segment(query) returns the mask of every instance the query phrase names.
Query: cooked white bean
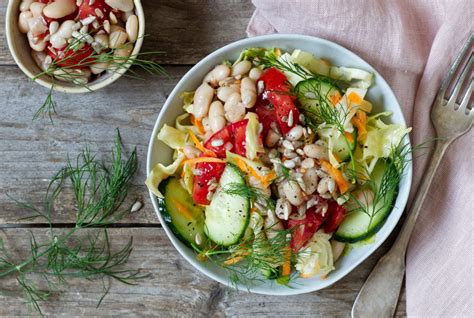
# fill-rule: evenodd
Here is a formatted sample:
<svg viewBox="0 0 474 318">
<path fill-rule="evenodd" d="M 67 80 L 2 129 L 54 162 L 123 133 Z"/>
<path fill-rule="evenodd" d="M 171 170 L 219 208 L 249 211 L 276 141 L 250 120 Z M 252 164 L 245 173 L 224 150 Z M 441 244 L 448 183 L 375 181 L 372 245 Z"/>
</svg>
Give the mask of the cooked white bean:
<svg viewBox="0 0 474 318">
<path fill-rule="evenodd" d="M 229 86 L 222 86 L 217 89 L 217 96 L 222 102 L 226 102 L 230 95 L 234 93 L 238 93 L 240 92 L 239 87 L 238 85 L 233 85 Z"/>
<path fill-rule="evenodd" d="M 18 23 L 20 32 L 25 33 L 25 34 L 30 30 L 28 20 L 32 18 L 33 16 L 31 12 L 29 11 L 25 11 L 20 13 Z"/>
<path fill-rule="evenodd" d="M 293 160 L 285 160 L 283 163 L 283 164 L 286 168 L 291 169 L 295 168 L 296 164 Z"/>
<path fill-rule="evenodd" d="M 123 22 L 126 22 L 131 15 L 135 14 L 136 13 L 132 10 L 126 12 L 122 12 L 121 17 L 120 17 Z"/>
<path fill-rule="evenodd" d="M 211 103 L 209 111 L 209 121 L 210 127 L 213 132 L 216 132 L 220 130 L 226 125 L 226 121 L 224 113 L 224 108 L 223 104 L 219 101 L 215 101 Z"/>
<path fill-rule="evenodd" d="M 96 34 L 94 37 L 94 42 L 98 44 L 102 49 L 107 48 L 108 48 L 109 40 L 109 38 L 107 34 Z"/>
<path fill-rule="evenodd" d="M 30 6 L 33 2 L 35 0 L 22 0 L 22 1 L 19 7 L 19 10 L 22 12 L 30 10 Z"/>
<path fill-rule="evenodd" d="M 44 8 L 46 7 L 46 4 L 38 2 L 32 2 L 30 6 L 30 11 L 34 17 L 42 16 L 41 15 L 42 13 Z"/>
<path fill-rule="evenodd" d="M 287 133 L 286 138 L 288 140 L 292 141 L 296 141 L 300 139 L 303 135 L 303 130 L 302 126 L 298 125 L 297 125 L 294 127 Z"/>
<path fill-rule="evenodd" d="M 329 178 L 327 177 L 325 177 L 320 180 L 317 188 L 317 192 L 320 194 L 324 194 L 328 192 L 328 182 Z"/>
<path fill-rule="evenodd" d="M 292 209 L 291 205 L 289 201 L 283 198 L 279 198 L 276 203 L 276 205 L 275 212 L 277 217 L 282 220 L 288 220 L 288 218 L 290 214 Z"/>
<path fill-rule="evenodd" d="M 247 73 L 248 73 L 252 66 L 251 62 L 246 60 L 242 61 L 240 61 L 240 62 L 232 66 L 232 76 L 235 77 L 240 75 L 241 76 Z"/>
<path fill-rule="evenodd" d="M 65 82 L 71 82 L 77 84 L 86 84 L 90 78 L 91 74 L 90 70 L 89 70 L 85 68 L 83 69 L 69 69 L 66 71 L 62 69 L 58 69 L 54 70 L 53 74 L 56 79 Z"/>
<path fill-rule="evenodd" d="M 264 223 L 264 227 L 267 238 L 271 240 L 272 239 L 277 235 L 279 230 L 283 230 L 284 228 L 280 220 L 276 217 L 274 212 L 270 209 L 268 209 L 266 219 L 265 217 Z"/>
<path fill-rule="evenodd" d="M 301 167 L 305 169 L 309 169 L 314 167 L 315 166 L 315 162 L 314 159 L 310 158 L 308 158 L 304 159 L 301 163 Z M 300 150 L 299 148 L 297 151 Z"/>
<path fill-rule="evenodd" d="M 137 40 L 138 36 L 138 18 L 136 15 L 132 15 L 127 19 L 126 26 L 126 34 L 127 32 L 129 42 L 133 43 Z"/>
<path fill-rule="evenodd" d="M 262 70 L 260 68 L 256 67 L 255 67 L 251 69 L 249 73 L 249 78 L 250 78 L 256 82 L 260 77 L 262 73 Z"/>
<path fill-rule="evenodd" d="M 303 149 L 306 156 L 317 159 L 327 159 L 328 156 L 326 151 L 324 147 L 320 145 L 314 144 L 307 144 L 309 145 L 305 145 Z"/>
<path fill-rule="evenodd" d="M 183 152 L 185 156 L 189 159 L 200 157 L 201 153 L 196 147 L 189 145 L 185 145 L 187 146 L 183 147 Z"/>
<path fill-rule="evenodd" d="M 43 71 L 47 70 L 52 61 L 51 57 L 44 52 L 43 51 L 39 52 L 32 50 L 31 53 L 33 58 L 36 63 Z"/>
<path fill-rule="evenodd" d="M 255 104 L 256 103 L 257 97 L 256 85 L 254 81 L 248 77 L 244 77 L 241 82 L 241 92 L 242 102 L 246 108 L 252 108 Z"/>
<path fill-rule="evenodd" d="M 230 67 L 224 64 L 221 64 L 216 66 L 205 76 L 204 81 L 215 87 L 216 86 L 217 86 L 219 82 L 225 79 L 229 76 L 230 72 Z"/>
<path fill-rule="evenodd" d="M 109 39 L 109 48 L 115 49 L 120 47 L 124 44 L 126 43 L 128 36 L 125 30 L 121 27 L 116 25 L 112 25 L 110 34 Z"/>
<path fill-rule="evenodd" d="M 108 69 L 109 65 L 109 63 L 107 62 L 99 62 L 101 63 L 97 63 L 90 65 L 90 69 L 92 73 L 96 75 L 99 74 Z"/>
<path fill-rule="evenodd" d="M 58 33 L 63 37 L 65 38 L 69 38 L 72 36 L 72 32 L 74 31 L 76 26 L 76 22 L 73 20 L 67 20 L 62 23 L 57 32 Z"/>
<path fill-rule="evenodd" d="M 49 26 L 49 32 L 51 35 L 57 32 L 59 28 L 59 22 L 57 21 L 52 21 Z"/>
<path fill-rule="evenodd" d="M 114 9 L 117 9 L 124 12 L 131 11 L 134 7 L 134 5 L 133 0 L 105 0 L 106 5 L 107 4 Z"/>
<path fill-rule="evenodd" d="M 212 132 L 212 130 L 209 123 L 209 117 L 204 117 L 202 120 L 202 124 L 205 132 Z M 218 146 L 214 145 L 212 146 L 216 147 Z"/>
<path fill-rule="evenodd" d="M 304 196 L 300 187 L 297 182 L 296 182 L 292 180 L 285 182 L 283 186 L 283 190 L 288 201 L 293 205 L 298 206 L 302 204 L 304 200 Z"/>
<path fill-rule="evenodd" d="M 225 117 L 229 122 L 233 123 L 243 119 L 245 116 L 245 107 L 241 102 L 241 95 L 238 93 L 232 93 L 227 100 L 224 105 Z"/>
<path fill-rule="evenodd" d="M 334 193 L 336 185 L 334 180 L 331 178 L 329 178 L 328 181 L 328 190 L 330 193 Z"/>
<path fill-rule="evenodd" d="M 117 48 L 114 52 L 114 57 L 115 57 L 118 59 L 114 59 L 114 61 L 119 62 L 125 62 L 129 59 L 126 59 L 129 57 L 133 50 L 133 45 L 130 43 L 126 43 L 128 44 L 122 45 L 118 50 Z"/>
<path fill-rule="evenodd" d="M 278 142 L 280 139 L 280 135 L 279 135 L 274 131 L 271 129 L 270 129 L 267 134 L 265 138 L 265 145 L 270 148 L 274 147 Z"/>
<path fill-rule="evenodd" d="M 193 113 L 196 119 L 200 120 L 205 117 L 208 113 L 208 111 L 214 95 L 214 89 L 206 83 L 202 83 L 197 89 L 194 96 L 194 100 Z"/>
<path fill-rule="evenodd" d="M 345 247 L 345 243 L 342 243 L 337 241 L 333 239 L 332 241 L 331 239 L 331 246 L 333 257 L 333 261 L 334 263 L 339 259 L 343 252 Z"/>
<path fill-rule="evenodd" d="M 305 191 L 308 195 L 313 193 L 316 191 L 318 184 L 318 177 L 315 168 L 308 168 L 304 173 L 302 178 L 305 186 Z"/>
<path fill-rule="evenodd" d="M 75 12 L 76 10 L 76 5 L 75 0 L 55 0 L 49 4 L 44 7 L 43 12 L 44 15 L 49 18 L 56 19 L 62 18 Z"/>
<path fill-rule="evenodd" d="M 118 22 L 118 20 L 115 14 L 111 11 L 109 14 L 109 20 L 111 24 L 117 24 Z"/>
<path fill-rule="evenodd" d="M 46 43 L 44 40 L 40 40 L 32 35 L 31 31 L 30 30 L 27 34 L 27 36 L 29 43 L 30 47 L 34 50 L 38 52 L 44 51 L 46 47 Z"/>
<path fill-rule="evenodd" d="M 48 28 L 44 22 L 44 19 L 40 16 L 36 16 L 38 17 L 34 17 L 27 19 L 28 23 L 29 31 L 32 35 L 34 37 L 40 36 L 41 35 L 48 31 Z"/>
</svg>

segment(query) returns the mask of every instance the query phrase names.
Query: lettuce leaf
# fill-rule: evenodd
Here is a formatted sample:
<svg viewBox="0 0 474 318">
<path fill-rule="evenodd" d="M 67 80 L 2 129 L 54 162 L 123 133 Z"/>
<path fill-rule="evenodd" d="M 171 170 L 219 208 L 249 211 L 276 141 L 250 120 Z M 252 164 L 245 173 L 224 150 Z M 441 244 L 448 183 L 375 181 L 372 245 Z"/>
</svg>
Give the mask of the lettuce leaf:
<svg viewBox="0 0 474 318">
<path fill-rule="evenodd" d="M 188 142 L 189 138 L 189 134 L 186 132 L 172 127 L 165 124 L 161 129 L 157 135 L 157 139 L 163 142 L 171 148 L 174 149 L 182 148 L 190 143 Z"/>
<path fill-rule="evenodd" d="M 330 242 L 331 235 L 326 233 L 322 230 L 318 230 L 313 236 L 304 248 L 298 253 L 297 260 L 295 267 L 299 272 L 301 277 L 308 278 L 318 275 L 323 278 L 334 269 L 332 250 Z"/>
<path fill-rule="evenodd" d="M 150 173 L 145 182 L 146 185 L 150 191 L 158 197 L 160 198 L 164 197 L 158 189 L 159 185 L 163 180 L 176 173 L 180 166 L 182 161 L 185 159 L 185 155 L 181 152 L 179 152 L 177 157 L 175 161 L 171 164 L 167 166 L 160 164 L 156 164 Z"/>
</svg>

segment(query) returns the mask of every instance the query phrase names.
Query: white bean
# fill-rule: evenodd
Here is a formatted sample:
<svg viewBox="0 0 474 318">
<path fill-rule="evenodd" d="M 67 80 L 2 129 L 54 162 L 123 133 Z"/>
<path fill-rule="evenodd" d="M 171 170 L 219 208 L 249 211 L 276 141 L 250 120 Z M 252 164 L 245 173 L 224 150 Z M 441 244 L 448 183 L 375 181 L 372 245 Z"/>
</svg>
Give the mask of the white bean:
<svg viewBox="0 0 474 318">
<path fill-rule="evenodd" d="M 127 58 L 129 57 L 133 50 L 133 45 L 130 43 L 126 43 L 128 44 L 122 45 L 118 50 L 117 48 L 114 52 L 114 57 L 116 57 L 118 58 L 113 60 L 117 62 L 120 63 L 126 62 L 128 60 Z"/>
<path fill-rule="evenodd" d="M 294 127 L 287 133 L 286 138 L 288 140 L 292 141 L 296 141 L 300 139 L 303 135 L 303 130 L 302 126 L 298 125 L 297 125 Z"/>
<path fill-rule="evenodd" d="M 262 73 L 262 70 L 260 68 L 256 67 L 255 67 L 251 69 L 249 73 L 249 77 L 256 82 L 260 77 Z"/>
<path fill-rule="evenodd" d="M 245 107 L 247 108 L 251 108 L 255 105 L 257 98 L 257 96 L 256 85 L 254 81 L 248 77 L 244 77 L 241 82 L 241 93 L 242 101 Z"/>
<path fill-rule="evenodd" d="M 45 25 L 44 20 L 41 16 L 36 16 L 38 17 L 34 17 L 27 19 L 28 22 L 29 32 L 33 35 L 31 36 L 36 37 L 43 34 L 48 31 L 48 27 Z"/>
<path fill-rule="evenodd" d="M 98 44 L 102 48 L 108 48 L 109 38 L 107 34 L 96 34 L 94 37 L 94 42 Z"/>
<path fill-rule="evenodd" d="M 279 135 L 274 131 L 271 129 L 270 129 L 267 134 L 265 138 L 265 144 L 267 147 L 272 148 L 277 144 L 280 139 L 280 135 Z"/>
<path fill-rule="evenodd" d="M 196 119 L 200 120 L 206 116 L 207 114 L 214 95 L 214 89 L 206 83 L 202 83 L 197 89 L 194 96 L 193 114 Z"/>
<path fill-rule="evenodd" d="M 57 21 L 52 21 L 49 26 L 49 32 L 51 35 L 57 32 L 59 28 L 59 22 Z"/>
<path fill-rule="evenodd" d="M 207 116 L 202 119 L 202 124 L 205 132 L 212 132 L 212 130 L 209 123 L 209 117 Z"/>
<path fill-rule="evenodd" d="M 213 132 L 216 132 L 222 129 L 226 124 L 226 120 L 224 114 L 224 108 L 223 104 L 219 101 L 215 101 L 211 103 L 209 111 L 209 121 L 210 127 Z"/>
<path fill-rule="evenodd" d="M 328 192 L 328 182 L 329 178 L 327 177 L 325 177 L 320 180 L 317 188 L 317 192 L 320 194 L 324 194 Z"/>
<path fill-rule="evenodd" d="M 62 18 L 75 12 L 76 10 L 76 5 L 75 0 L 56 0 L 45 6 L 43 12 L 44 15 L 49 18 L 56 19 Z"/>
<path fill-rule="evenodd" d="M 301 163 L 301 168 L 308 169 L 313 168 L 315 166 L 315 162 L 314 159 L 310 158 L 308 158 L 304 159 Z"/>
<path fill-rule="evenodd" d="M 105 0 L 106 5 L 107 4 L 114 9 L 117 9 L 124 12 L 131 11 L 134 7 L 134 5 L 133 0 Z"/>
<path fill-rule="evenodd" d="M 19 10 L 22 12 L 30 10 L 30 6 L 33 2 L 35 0 L 22 0 L 22 1 L 19 7 Z"/>
<path fill-rule="evenodd" d="M 109 20 L 111 24 L 117 24 L 118 22 L 118 20 L 115 14 L 111 11 L 109 14 Z"/>
<path fill-rule="evenodd" d="M 44 52 L 43 51 L 39 52 L 32 50 L 31 53 L 32 56 L 37 65 L 44 71 L 47 70 L 52 61 L 51 57 Z"/>
<path fill-rule="evenodd" d="M 30 11 L 34 17 L 42 16 L 41 15 L 42 13 L 44 8 L 46 7 L 46 4 L 38 2 L 32 2 L 30 6 Z"/>
<path fill-rule="evenodd" d="M 291 205 L 289 201 L 283 198 L 279 198 L 276 203 L 276 205 L 275 212 L 277 217 L 282 220 L 288 220 L 288 218 L 290 214 L 292 209 Z"/>
<path fill-rule="evenodd" d="M 65 38 L 69 38 L 72 36 L 72 32 L 73 32 L 75 28 L 75 24 L 76 24 L 74 20 L 67 20 L 62 23 L 57 32 L 58 33 L 63 37 Z"/>
<path fill-rule="evenodd" d="M 204 82 L 206 82 L 213 86 L 217 86 L 219 82 L 225 79 L 229 76 L 230 72 L 230 68 L 226 65 L 225 64 L 221 64 L 214 67 L 204 78 Z"/>
<path fill-rule="evenodd" d="M 241 95 L 238 93 L 234 93 L 229 96 L 229 97 L 225 103 L 224 106 L 225 113 L 225 117 L 229 122 L 233 123 L 243 119 L 245 116 L 245 107 L 241 102 Z"/>
<path fill-rule="evenodd" d="M 97 63 L 90 65 L 90 69 L 92 73 L 96 75 L 99 74 L 108 69 L 109 65 L 109 63 L 107 62 L 99 62 L 101 63 Z"/>
<path fill-rule="evenodd" d="M 240 76 L 244 75 L 244 74 L 248 73 L 252 66 L 251 62 L 246 60 L 242 61 L 240 61 L 240 62 L 232 66 L 232 73 L 231 73 L 233 77 Z"/>
<path fill-rule="evenodd" d="M 115 49 L 120 47 L 124 44 L 126 43 L 128 36 L 125 30 L 121 27 L 116 25 L 112 25 L 110 34 L 109 39 L 109 48 Z"/>
<path fill-rule="evenodd" d="M 264 227 L 267 238 L 271 240 L 272 239 L 279 233 L 277 232 L 284 229 L 284 228 L 280 220 L 276 217 L 274 212 L 270 208 L 267 212 L 267 216 L 264 221 Z"/>
<path fill-rule="evenodd" d="M 328 156 L 326 151 L 324 147 L 320 145 L 314 144 L 309 144 L 304 146 L 303 150 L 306 156 L 311 158 L 320 159 L 327 159 Z"/>
<path fill-rule="evenodd" d="M 62 69 L 56 69 L 53 73 L 56 79 L 65 82 L 71 82 L 77 84 L 86 84 L 90 78 L 91 74 L 90 70 L 89 70 L 85 68 L 81 69 L 69 69 L 66 71 Z"/>
<path fill-rule="evenodd" d="M 27 36 L 29 43 L 30 47 L 34 50 L 38 52 L 44 51 L 46 47 L 46 43 L 44 40 L 40 40 L 32 35 L 31 31 L 30 30 L 27 34 Z"/>
<path fill-rule="evenodd" d="M 304 200 L 304 196 L 300 187 L 297 182 L 291 180 L 284 183 L 283 188 L 283 190 L 288 201 L 293 205 L 298 206 L 302 204 Z"/>
<path fill-rule="evenodd" d="M 310 168 L 305 171 L 302 178 L 305 186 L 305 191 L 307 195 L 311 194 L 316 191 L 318 184 L 318 177 L 315 168 Z"/>
<path fill-rule="evenodd" d="M 135 12 L 132 10 L 126 12 L 122 12 L 121 16 L 121 20 L 124 22 L 126 22 L 128 20 L 129 16 L 133 15 Z"/>
<path fill-rule="evenodd" d="M 138 18 L 136 15 L 132 15 L 127 19 L 126 26 L 126 34 L 127 32 L 129 42 L 133 43 L 136 42 L 136 41 L 138 37 Z"/>
<path fill-rule="evenodd" d="M 234 93 L 238 93 L 240 92 L 239 87 L 238 85 L 233 85 L 229 86 L 222 86 L 217 89 L 217 96 L 222 102 L 226 102 L 230 95 Z"/>
<path fill-rule="evenodd" d="M 25 34 L 30 30 L 28 20 L 29 19 L 33 17 L 32 13 L 29 11 L 25 11 L 20 13 L 18 23 L 20 32 L 25 33 Z"/>
</svg>

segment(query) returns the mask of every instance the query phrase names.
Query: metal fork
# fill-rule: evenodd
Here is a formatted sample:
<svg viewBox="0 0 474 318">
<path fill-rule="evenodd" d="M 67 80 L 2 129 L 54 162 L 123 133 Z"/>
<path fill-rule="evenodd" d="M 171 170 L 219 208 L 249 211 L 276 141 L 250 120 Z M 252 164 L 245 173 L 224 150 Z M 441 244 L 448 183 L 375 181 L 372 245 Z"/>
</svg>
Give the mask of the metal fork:
<svg viewBox="0 0 474 318">
<path fill-rule="evenodd" d="M 352 309 L 352 318 L 364 317 L 373 318 L 393 317 L 397 304 L 405 270 L 405 258 L 407 246 L 416 221 L 435 173 L 446 150 L 450 143 L 465 133 L 471 128 L 474 116 L 474 110 L 468 108 L 473 88 L 472 69 L 473 59 L 472 47 L 474 40 L 474 33 L 472 33 L 460 52 L 442 83 L 440 90 L 432 107 L 431 118 L 437 134 L 436 146 L 430 163 L 412 206 L 412 210 L 409 214 L 397 239 L 391 249 L 379 260 L 359 292 Z M 467 77 L 470 83 L 460 105 L 456 101 L 461 90 L 464 85 Z M 460 76 L 454 78 L 461 64 L 465 65 L 460 71 Z M 454 84 L 452 92 L 448 97 L 448 88 Z M 467 63 L 461 63 L 468 58 Z"/>
</svg>

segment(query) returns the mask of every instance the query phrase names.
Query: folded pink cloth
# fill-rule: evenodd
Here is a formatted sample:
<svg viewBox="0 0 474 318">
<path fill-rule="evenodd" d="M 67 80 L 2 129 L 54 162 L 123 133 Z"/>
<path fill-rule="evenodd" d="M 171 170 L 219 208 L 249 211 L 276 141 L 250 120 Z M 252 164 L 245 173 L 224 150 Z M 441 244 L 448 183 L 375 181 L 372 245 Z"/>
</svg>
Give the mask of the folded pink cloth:
<svg viewBox="0 0 474 318">
<path fill-rule="evenodd" d="M 434 133 L 430 120 L 430 109 L 442 79 L 460 48 L 474 29 L 474 1 L 434 0 L 418 1 L 414 0 L 382 1 L 375 0 L 353 1 L 336 1 L 332 0 L 306 1 L 253 0 L 256 10 L 252 17 L 247 30 L 249 36 L 277 33 L 295 33 L 312 35 L 333 41 L 355 52 L 377 69 L 391 86 L 401 105 L 408 124 L 413 127 L 412 141 L 415 145 L 432 138 Z M 474 132 L 472 130 L 451 145 L 436 175 L 411 240 L 407 256 L 406 288 L 407 292 L 407 311 L 410 316 L 427 317 L 474 317 L 473 228 L 474 202 Z M 414 175 L 411 199 L 415 193 L 430 155 L 415 158 L 414 165 Z"/>
</svg>

